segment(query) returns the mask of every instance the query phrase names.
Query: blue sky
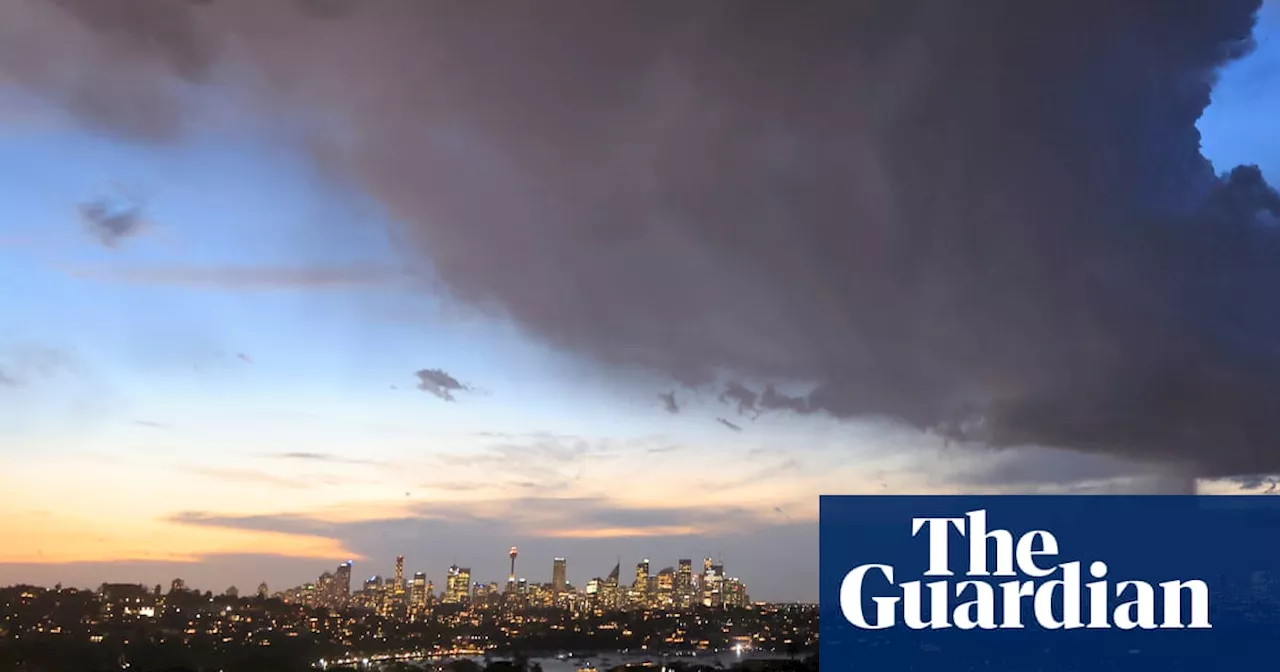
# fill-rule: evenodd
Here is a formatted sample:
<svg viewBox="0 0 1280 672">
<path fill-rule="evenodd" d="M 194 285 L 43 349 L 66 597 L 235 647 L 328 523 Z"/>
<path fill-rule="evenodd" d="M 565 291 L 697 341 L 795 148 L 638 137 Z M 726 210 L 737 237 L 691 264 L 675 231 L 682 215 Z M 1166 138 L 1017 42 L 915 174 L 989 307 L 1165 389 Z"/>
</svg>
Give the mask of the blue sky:
<svg viewBox="0 0 1280 672">
<path fill-rule="evenodd" d="M 179 573 L 208 587 L 299 584 L 347 557 L 359 557 L 363 573 L 386 572 L 398 552 L 439 583 L 449 562 L 471 564 L 480 579 L 501 579 L 507 546 L 520 544 L 534 580 L 548 580 L 552 555 L 570 556 L 570 579 L 580 583 L 612 566 L 650 556 L 658 567 L 715 552 L 763 599 L 815 598 L 817 493 L 1029 489 L 1059 484 L 1057 470 L 1089 481 L 1123 469 L 1102 457 L 1056 457 L 1028 475 L 1015 458 L 949 451 L 927 436 L 879 425 L 766 417 L 735 433 L 714 421 L 731 412 L 709 395 L 678 389 L 685 413 L 667 414 L 656 396 L 672 383 L 636 375 L 622 388 L 594 367 L 522 336 L 499 315 L 481 313 L 435 291 L 421 260 L 396 243 L 394 223 L 369 200 L 318 174 L 270 127 L 203 133 L 182 144 L 142 146 L 91 134 L 8 91 L 0 119 L 0 373 L 0 496 L 0 582 L 167 581 Z M 1280 13 L 1272 3 L 1264 11 L 1257 54 L 1228 70 L 1201 125 L 1206 152 L 1222 170 L 1247 161 L 1280 175 Z M 145 204 L 145 227 L 111 248 L 90 235 L 75 206 L 102 197 Z M 449 403 L 416 388 L 415 370 L 441 368 L 472 388 Z M 793 574 L 776 571 L 806 547 L 810 553 Z M 1010 473 L 1005 481 L 965 474 Z"/>
</svg>

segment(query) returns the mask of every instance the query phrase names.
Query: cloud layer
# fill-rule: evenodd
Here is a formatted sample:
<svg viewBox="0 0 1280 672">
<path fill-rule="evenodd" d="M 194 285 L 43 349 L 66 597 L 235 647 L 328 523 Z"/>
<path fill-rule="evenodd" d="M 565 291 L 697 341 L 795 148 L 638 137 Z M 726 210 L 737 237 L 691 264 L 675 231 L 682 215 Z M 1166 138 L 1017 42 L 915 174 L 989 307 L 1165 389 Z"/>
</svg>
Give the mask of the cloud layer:
<svg viewBox="0 0 1280 672">
<path fill-rule="evenodd" d="M 1277 228 L 1280 197 L 1248 166 L 1218 177 L 1200 152 L 1196 121 L 1207 104 L 1216 69 L 1247 52 L 1257 0 L 1206 2 L 857 2 L 796 5 L 751 1 L 622 3 L 563 0 L 548 8 L 483 2 L 448 5 L 390 0 L 377 4 L 225 1 L 201 3 L 61 0 L 7 6 L 0 31 L 0 73 L 100 128 L 151 141 L 178 139 L 201 115 L 183 87 L 218 86 L 265 117 L 292 118 L 319 166 L 386 205 L 452 291 L 465 300 L 498 306 L 533 335 L 604 363 L 646 366 L 693 386 L 733 377 L 724 399 L 748 415 L 772 411 L 891 418 L 955 438 L 994 445 L 1040 444 L 1174 463 L 1196 475 L 1280 472 L 1280 381 Z M 448 399 L 455 388 L 432 375 L 423 389 Z"/>
</svg>

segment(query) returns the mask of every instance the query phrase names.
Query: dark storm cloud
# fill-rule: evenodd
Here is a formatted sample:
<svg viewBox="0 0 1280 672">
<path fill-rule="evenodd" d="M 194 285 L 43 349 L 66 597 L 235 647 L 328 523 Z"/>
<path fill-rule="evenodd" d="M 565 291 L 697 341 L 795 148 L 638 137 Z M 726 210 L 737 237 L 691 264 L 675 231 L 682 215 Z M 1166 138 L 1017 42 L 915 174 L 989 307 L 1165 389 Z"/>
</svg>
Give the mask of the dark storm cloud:
<svg viewBox="0 0 1280 672">
<path fill-rule="evenodd" d="M 124 240 L 140 233 L 145 225 L 143 206 L 136 204 L 122 204 L 103 197 L 78 205 L 78 211 L 81 219 L 88 231 L 106 247 L 115 248 Z"/>
<path fill-rule="evenodd" d="M 1200 153 L 1197 126 L 1219 66 L 1247 52 L 1257 0 L 860 1 L 798 4 L 748 0 L 638 3 L 561 0 L 549 4 L 383 2 L 347 6 L 342 13 L 300 11 L 297 4 L 229 0 L 201 5 L 113 0 L 63 0 L 8 9 L 0 31 L 0 68 L 14 80 L 101 127 L 149 139 L 172 137 L 197 112 L 171 83 L 216 78 L 219 62 L 260 78 L 228 80 L 264 116 L 300 114 L 323 130 L 305 144 L 329 174 L 382 201 L 460 299 L 500 307 L 529 333 L 603 363 L 648 367 L 692 386 L 737 379 L 722 395 L 745 416 L 768 410 L 891 418 L 956 439 L 999 445 L 1039 444 L 1180 464 L 1200 475 L 1280 472 L 1280 310 L 1276 194 L 1248 167 L 1219 177 Z M 769 383 L 813 390 L 796 396 L 765 387 Z"/>
<path fill-rule="evenodd" d="M 951 450 L 932 463 L 928 470 L 936 469 L 935 476 L 951 487 L 992 489 L 1008 493 L 1026 493 L 1075 491 L 1121 492 L 1132 494 L 1154 493 L 1175 494 L 1195 494 L 1195 487 L 1187 473 L 1177 468 L 1154 468 L 1150 465 L 1105 454 L 1093 454 L 1039 447 L 1018 450 L 981 451 L 971 450 Z"/>
<path fill-rule="evenodd" d="M 454 392 L 469 391 L 470 387 L 462 383 L 450 374 L 440 369 L 425 369 L 417 371 L 415 375 L 419 380 L 418 389 L 436 396 L 446 401 L 455 401 Z"/>
</svg>

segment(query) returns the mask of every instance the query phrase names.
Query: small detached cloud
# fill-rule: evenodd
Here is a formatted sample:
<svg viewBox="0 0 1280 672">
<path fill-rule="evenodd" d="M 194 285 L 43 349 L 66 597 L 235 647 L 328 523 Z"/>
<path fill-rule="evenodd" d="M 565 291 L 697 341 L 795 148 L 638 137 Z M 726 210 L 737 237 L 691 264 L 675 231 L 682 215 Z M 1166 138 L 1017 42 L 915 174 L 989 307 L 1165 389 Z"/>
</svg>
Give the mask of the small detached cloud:
<svg viewBox="0 0 1280 672">
<path fill-rule="evenodd" d="M 456 400 L 454 395 L 458 392 L 470 392 L 474 388 L 461 382 L 455 377 L 441 369 L 425 369 L 415 372 L 419 381 L 417 385 L 418 389 L 438 397 L 443 400 L 452 402 Z"/>
<path fill-rule="evenodd" d="M 680 407 L 676 398 L 674 391 L 667 391 L 669 392 L 660 393 L 658 397 L 663 407 L 668 413 L 677 414 L 680 412 Z"/>
<path fill-rule="evenodd" d="M 236 357 L 241 361 L 251 365 L 255 364 L 254 360 L 248 355 L 244 353 L 237 353 Z"/>
<path fill-rule="evenodd" d="M 0 368 L 0 387 L 16 387 L 19 385 L 19 381 L 4 370 Z"/>
<path fill-rule="evenodd" d="M 716 418 L 717 422 L 729 429 L 736 432 L 742 432 L 742 427 L 724 418 Z"/>
<path fill-rule="evenodd" d="M 143 217 L 143 207 L 136 203 L 124 203 L 104 197 L 82 203 L 78 207 L 79 216 L 89 233 L 99 240 L 103 246 L 114 249 L 124 240 L 138 235 L 145 227 L 146 223 Z"/>
</svg>

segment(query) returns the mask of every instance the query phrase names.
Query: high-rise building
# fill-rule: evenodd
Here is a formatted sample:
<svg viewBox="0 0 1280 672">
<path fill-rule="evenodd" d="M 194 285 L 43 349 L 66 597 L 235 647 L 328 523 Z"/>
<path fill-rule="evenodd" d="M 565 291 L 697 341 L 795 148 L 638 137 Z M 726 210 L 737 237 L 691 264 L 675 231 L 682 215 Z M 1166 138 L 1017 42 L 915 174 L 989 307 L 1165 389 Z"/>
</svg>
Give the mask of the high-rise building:
<svg viewBox="0 0 1280 672">
<path fill-rule="evenodd" d="M 702 582 L 702 602 L 704 606 L 713 607 L 720 607 L 724 604 L 723 599 L 722 584 L 724 577 L 723 564 L 713 564 L 711 558 L 707 558 L 704 562 L 704 570 Z"/>
<path fill-rule="evenodd" d="M 620 604 L 620 560 L 606 578 L 602 587 L 601 604 L 603 608 L 610 609 L 617 608 Z"/>
<path fill-rule="evenodd" d="M 351 593 L 351 578 L 353 566 L 352 561 L 348 561 L 339 565 L 334 575 L 333 592 L 333 602 L 337 605 L 343 605 L 349 600 Z"/>
<path fill-rule="evenodd" d="M 648 601 L 649 586 L 650 578 L 649 574 L 650 570 L 650 563 L 648 559 L 645 559 L 637 564 L 631 591 L 631 602 L 636 606 L 644 606 Z"/>
<path fill-rule="evenodd" d="M 556 558 L 553 560 L 552 583 L 552 588 L 553 594 L 557 596 L 561 593 L 565 591 L 567 583 L 567 567 L 565 558 Z"/>
<path fill-rule="evenodd" d="M 722 603 L 724 607 L 743 607 L 747 606 L 749 598 L 747 594 L 745 585 L 738 578 L 727 578 L 722 581 L 721 589 Z"/>
<path fill-rule="evenodd" d="M 334 606 L 336 603 L 336 595 L 334 574 L 326 571 L 320 575 L 316 583 L 315 598 L 318 604 L 325 606 Z"/>
<path fill-rule="evenodd" d="M 642 591 L 646 589 L 649 581 L 650 563 L 649 559 L 645 559 L 636 565 L 635 578 L 633 584 L 633 589 Z"/>
<path fill-rule="evenodd" d="M 655 583 L 655 605 L 661 607 L 669 607 L 675 605 L 674 594 L 674 583 L 675 569 L 671 567 L 666 567 L 660 571 L 657 575 Z"/>
<path fill-rule="evenodd" d="M 461 568 L 453 564 L 448 571 L 444 602 L 452 604 L 464 604 L 470 601 L 470 577 L 471 573 L 469 568 Z"/>
<path fill-rule="evenodd" d="M 679 559 L 674 588 L 675 598 L 678 607 L 687 609 L 692 606 L 693 599 L 692 564 L 691 559 Z"/>
<path fill-rule="evenodd" d="M 509 588 L 513 586 L 517 579 L 516 574 L 516 561 L 518 553 L 517 547 L 511 547 L 509 552 L 510 562 L 510 571 L 508 579 Z"/>
<path fill-rule="evenodd" d="M 418 572 L 414 575 L 410 591 L 410 606 L 412 613 L 419 614 L 425 612 L 428 602 L 428 583 L 424 573 Z"/>
<path fill-rule="evenodd" d="M 400 555 L 396 557 L 395 574 L 395 583 L 392 592 L 397 599 L 403 596 L 405 589 L 405 585 L 403 568 L 404 564 L 404 556 Z"/>
</svg>

